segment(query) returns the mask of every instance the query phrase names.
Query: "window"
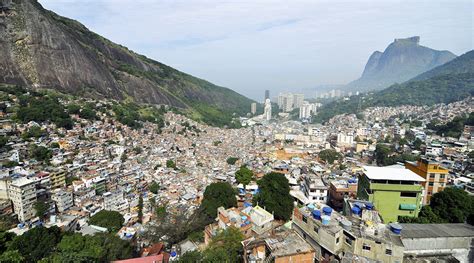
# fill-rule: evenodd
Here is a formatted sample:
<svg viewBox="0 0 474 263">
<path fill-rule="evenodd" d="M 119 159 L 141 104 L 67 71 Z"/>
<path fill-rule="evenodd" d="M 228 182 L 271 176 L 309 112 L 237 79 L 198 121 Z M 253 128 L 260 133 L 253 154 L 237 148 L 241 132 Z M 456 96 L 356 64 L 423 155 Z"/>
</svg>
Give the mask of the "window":
<svg viewBox="0 0 474 263">
<path fill-rule="evenodd" d="M 386 249 L 386 252 L 385 250 L 386 255 L 392 255 L 392 250 L 390 249 Z"/>
<path fill-rule="evenodd" d="M 430 173 L 430 178 L 435 178 L 435 174 L 434 173 Z"/>
<path fill-rule="evenodd" d="M 346 237 L 345 240 L 346 243 L 350 245 L 352 245 L 352 240 L 350 238 Z"/>
<path fill-rule="evenodd" d="M 340 238 L 338 236 L 336 239 L 336 245 L 339 244 Z"/>
<path fill-rule="evenodd" d="M 371 247 L 369 245 L 365 244 L 363 244 L 363 248 L 362 246 L 363 250 L 371 251 L 369 250 L 371 250 Z"/>
<path fill-rule="evenodd" d="M 440 179 L 444 179 L 445 178 L 445 174 L 440 174 Z"/>
<path fill-rule="evenodd" d="M 304 223 L 307 223 L 307 217 L 303 215 L 302 220 Z"/>
<path fill-rule="evenodd" d="M 401 192 L 400 195 L 402 197 L 412 197 L 416 198 L 417 197 L 417 193 L 415 192 Z"/>
<path fill-rule="evenodd" d="M 317 227 L 319 226 L 314 226 L 314 232 L 318 233 L 319 228 Z"/>
<path fill-rule="evenodd" d="M 434 186 L 434 182 L 429 182 L 429 186 Z"/>
</svg>

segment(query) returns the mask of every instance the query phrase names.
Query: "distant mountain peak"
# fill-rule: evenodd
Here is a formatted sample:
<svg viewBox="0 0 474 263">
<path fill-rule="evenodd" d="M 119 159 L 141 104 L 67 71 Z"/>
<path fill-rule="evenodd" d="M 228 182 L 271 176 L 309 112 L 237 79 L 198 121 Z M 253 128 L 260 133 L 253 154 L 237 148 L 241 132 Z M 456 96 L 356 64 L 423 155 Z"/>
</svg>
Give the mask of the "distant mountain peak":
<svg viewBox="0 0 474 263">
<path fill-rule="evenodd" d="M 407 38 L 397 38 L 391 43 L 387 47 L 384 52 L 376 51 L 370 56 L 362 74 L 361 78 L 350 83 L 346 86 L 346 90 L 358 91 L 379 90 L 389 86 L 395 83 L 401 83 L 410 79 L 420 74 L 450 61 L 457 56 L 448 51 L 439 51 L 420 45 L 420 36 L 415 36 Z"/>
<path fill-rule="evenodd" d="M 404 38 L 396 38 L 393 43 L 402 44 L 412 44 L 419 45 L 420 39 L 420 37 L 418 36 L 412 36 L 414 37 Z"/>
</svg>

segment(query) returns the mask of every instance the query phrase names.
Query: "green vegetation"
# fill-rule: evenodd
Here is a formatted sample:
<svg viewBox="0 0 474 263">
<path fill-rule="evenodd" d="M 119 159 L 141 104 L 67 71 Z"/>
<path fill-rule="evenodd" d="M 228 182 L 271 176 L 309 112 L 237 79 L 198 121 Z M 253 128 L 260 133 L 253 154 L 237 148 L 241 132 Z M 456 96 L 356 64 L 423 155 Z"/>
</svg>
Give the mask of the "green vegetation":
<svg viewBox="0 0 474 263">
<path fill-rule="evenodd" d="M 235 173 L 235 177 L 238 183 L 240 183 L 244 185 L 244 187 L 250 183 L 253 177 L 253 172 L 245 166 L 243 166 Z"/>
<path fill-rule="evenodd" d="M 148 190 L 153 193 L 156 194 L 158 193 L 159 189 L 160 188 L 158 183 L 155 181 L 154 181 L 148 186 Z"/>
<path fill-rule="evenodd" d="M 430 205 L 423 207 L 419 214 L 418 218 L 406 217 L 401 217 L 399 222 L 406 223 L 462 223 L 466 222 L 474 226 L 474 197 L 469 195 L 468 193 L 461 189 L 453 188 L 445 188 L 444 190 L 433 195 L 430 201 Z"/>
<path fill-rule="evenodd" d="M 138 222 L 141 223 L 142 223 L 143 217 L 143 199 L 142 195 L 139 195 L 138 208 Z"/>
<path fill-rule="evenodd" d="M 143 126 L 141 122 L 145 122 L 146 121 L 157 124 L 160 128 L 164 126 L 163 115 L 162 117 L 163 111 L 152 106 L 141 106 L 135 103 L 117 103 L 112 106 L 112 110 L 115 114 L 115 116 L 119 122 L 130 127 L 135 129 L 140 128 Z"/>
<path fill-rule="evenodd" d="M 230 184 L 221 182 L 213 183 L 207 186 L 204 192 L 203 199 L 201 204 L 201 208 L 208 219 L 212 219 L 216 217 L 218 207 L 222 206 L 225 208 L 235 207 L 237 204 L 236 194 L 234 190 Z"/>
<path fill-rule="evenodd" d="M 75 234 L 65 234 L 57 246 L 56 252 L 48 258 L 53 262 L 109 262 L 120 259 L 125 259 L 133 257 L 133 249 L 129 242 L 122 240 L 117 236 L 113 234 L 105 233 L 98 234 L 91 236 L 74 233 Z"/>
<path fill-rule="evenodd" d="M 20 101 L 20 105 L 16 113 L 16 117 L 20 122 L 26 123 L 31 121 L 40 122 L 50 121 L 54 123 L 59 127 L 70 129 L 73 127 L 73 122 L 69 115 L 65 110 L 63 106 L 58 100 L 58 98 L 52 95 L 43 95 L 38 93 L 34 93 L 31 95 L 23 95 L 19 96 Z"/>
<path fill-rule="evenodd" d="M 48 211 L 49 209 L 49 204 L 47 202 L 38 200 L 34 205 L 34 209 L 36 210 L 36 216 L 40 218 L 43 218 Z"/>
<path fill-rule="evenodd" d="M 416 161 L 419 157 L 414 155 L 404 153 L 400 154 L 396 154 L 392 148 L 388 145 L 384 144 L 377 144 L 376 147 L 375 153 L 375 157 L 376 161 L 379 166 L 384 166 L 396 164 L 398 162 L 412 161 Z"/>
<path fill-rule="evenodd" d="M 231 165 L 233 165 L 240 159 L 238 158 L 234 157 L 231 157 L 227 158 L 226 162 Z"/>
<path fill-rule="evenodd" d="M 38 126 L 34 126 L 30 128 L 21 135 L 21 137 L 25 140 L 29 138 L 39 138 L 45 136 L 47 136 L 47 132 L 44 130 L 43 130 Z"/>
<path fill-rule="evenodd" d="M 37 262 L 42 259 L 48 256 L 55 251 L 57 245 L 61 239 L 61 232 L 59 228 L 55 226 L 48 228 L 40 227 L 36 227 L 31 229 L 22 235 L 15 237 L 8 246 L 8 251 L 18 251 L 22 256 L 26 262 Z"/>
<path fill-rule="evenodd" d="M 342 155 L 335 150 L 333 149 L 327 149 L 323 150 L 318 154 L 319 158 L 327 163 L 332 164 L 337 160 L 341 160 L 342 159 Z"/>
<path fill-rule="evenodd" d="M 106 228 L 111 232 L 117 232 L 122 226 L 124 222 L 124 218 L 120 213 L 115 211 L 101 210 L 89 219 L 89 224 L 100 226 Z"/>
<path fill-rule="evenodd" d="M 0 262 L 109 262 L 119 259 L 125 259 L 133 257 L 133 248 L 129 242 L 122 240 L 114 234 L 103 233 L 92 236 L 88 235 L 83 236 L 78 233 L 61 233 L 60 229 L 55 226 L 48 228 L 40 226 L 31 229 L 19 236 L 6 232 L 0 232 Z"/>
<path fill-rule="evenodd" d="M 166 165 L 167 168 L 177 169 L 177 167 L 174 161 L 172 160 L 167 160 Z"/>
<path fill-rule="evenodd" d="M 243 250 L 241 242 L 244 238 L 243 234 L 237 228 L 233 227 L 229 227 L 212 238 L 207 248 L 202 252 L 197 250 L 190 252 L 186 253 L 180 257 L 178 262 L 186 263 L 205 262 L 228 262 L 226 263 L 242 262 L 242 258 Z"/>
<path fill-rule="evenodd" d="M 426 126 L 428 128 L 435 131 L 438 135 L 451 137 L 458 138 L 460 137 L 463 131 L 464 127 L 464 125 L 474 125 L 474 112 L 471 112 L 468 116 L 466 115 L 458 116 L 446 124 L 440 125 L 437 120 L 434 120 Z"/>
<path fill-rule="evenodd" d="M 38 146 L 33 144 L 30 149 L 30 157 L 36 159 L 34 160 L 41 161 L 46 163 L 50 163 L 49 162 L 52 157 L 52 152 L 51 150 L 47 148 L 42 146 Z"/>
<path fill-rule="evenodd" d="M 284 220 L 286 221 L 290 219 L 293 208 L 293 199 L 289 193 L 290 189 L 288 180 L 286 178 L 283 174 L 277 173 L 272 172 L 265 175 L 257 183 L 259 187 L 260 191 L 253 199 L 253 204 L 261 206 L 266 208 L 266 210 L 274 214 L 275 219 Z"/>
</svg>

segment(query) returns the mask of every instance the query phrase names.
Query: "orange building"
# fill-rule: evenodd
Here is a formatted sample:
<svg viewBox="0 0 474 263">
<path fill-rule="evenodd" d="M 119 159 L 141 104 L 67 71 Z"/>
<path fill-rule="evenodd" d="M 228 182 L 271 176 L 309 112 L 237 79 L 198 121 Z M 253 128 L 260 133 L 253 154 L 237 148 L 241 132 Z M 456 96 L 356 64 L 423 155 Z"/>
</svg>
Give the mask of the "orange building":
<svg viewBox="0 0 474 263">
<path fill-rule="evenodd" d="M 446 186 L 448 181 L 448 176 L 449 170 L 441 166 L 438 162 L 424 158 L 416 162 L 406 162 L 405 166 L 412 171 L 424 178 L 426 181 L 422 183 L 425 192 L 423 200 L 423 205 L 429 204 L 431 199 L 432 195 L 443 190 Z"/>
</svg>

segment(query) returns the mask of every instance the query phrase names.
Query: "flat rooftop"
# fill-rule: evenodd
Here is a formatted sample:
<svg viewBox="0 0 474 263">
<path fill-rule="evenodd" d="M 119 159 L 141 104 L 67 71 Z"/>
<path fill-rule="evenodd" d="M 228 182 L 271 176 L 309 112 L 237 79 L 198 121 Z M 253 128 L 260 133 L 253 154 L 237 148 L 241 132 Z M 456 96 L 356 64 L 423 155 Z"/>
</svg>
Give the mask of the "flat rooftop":
<svg viewBox="0 0 474 263">
<path fill-rule="evenodd" d="M 368 166 L 364 166 L 364 174 L 371 180 L 380 180 L 403 181 L 414 181 L 423 182 L 426 180 L 410 170 L 405 168 L 391 167 L 382 167 Z"/>
<path fill-rule="evenodd" d="M 474 226 L 467 224 L 457 223 L 459 224 L 401 224 L 402 228 L 401 234 L 402 238 L 428 238 L 451 237 L 474 237 Z"/>
</svg>

